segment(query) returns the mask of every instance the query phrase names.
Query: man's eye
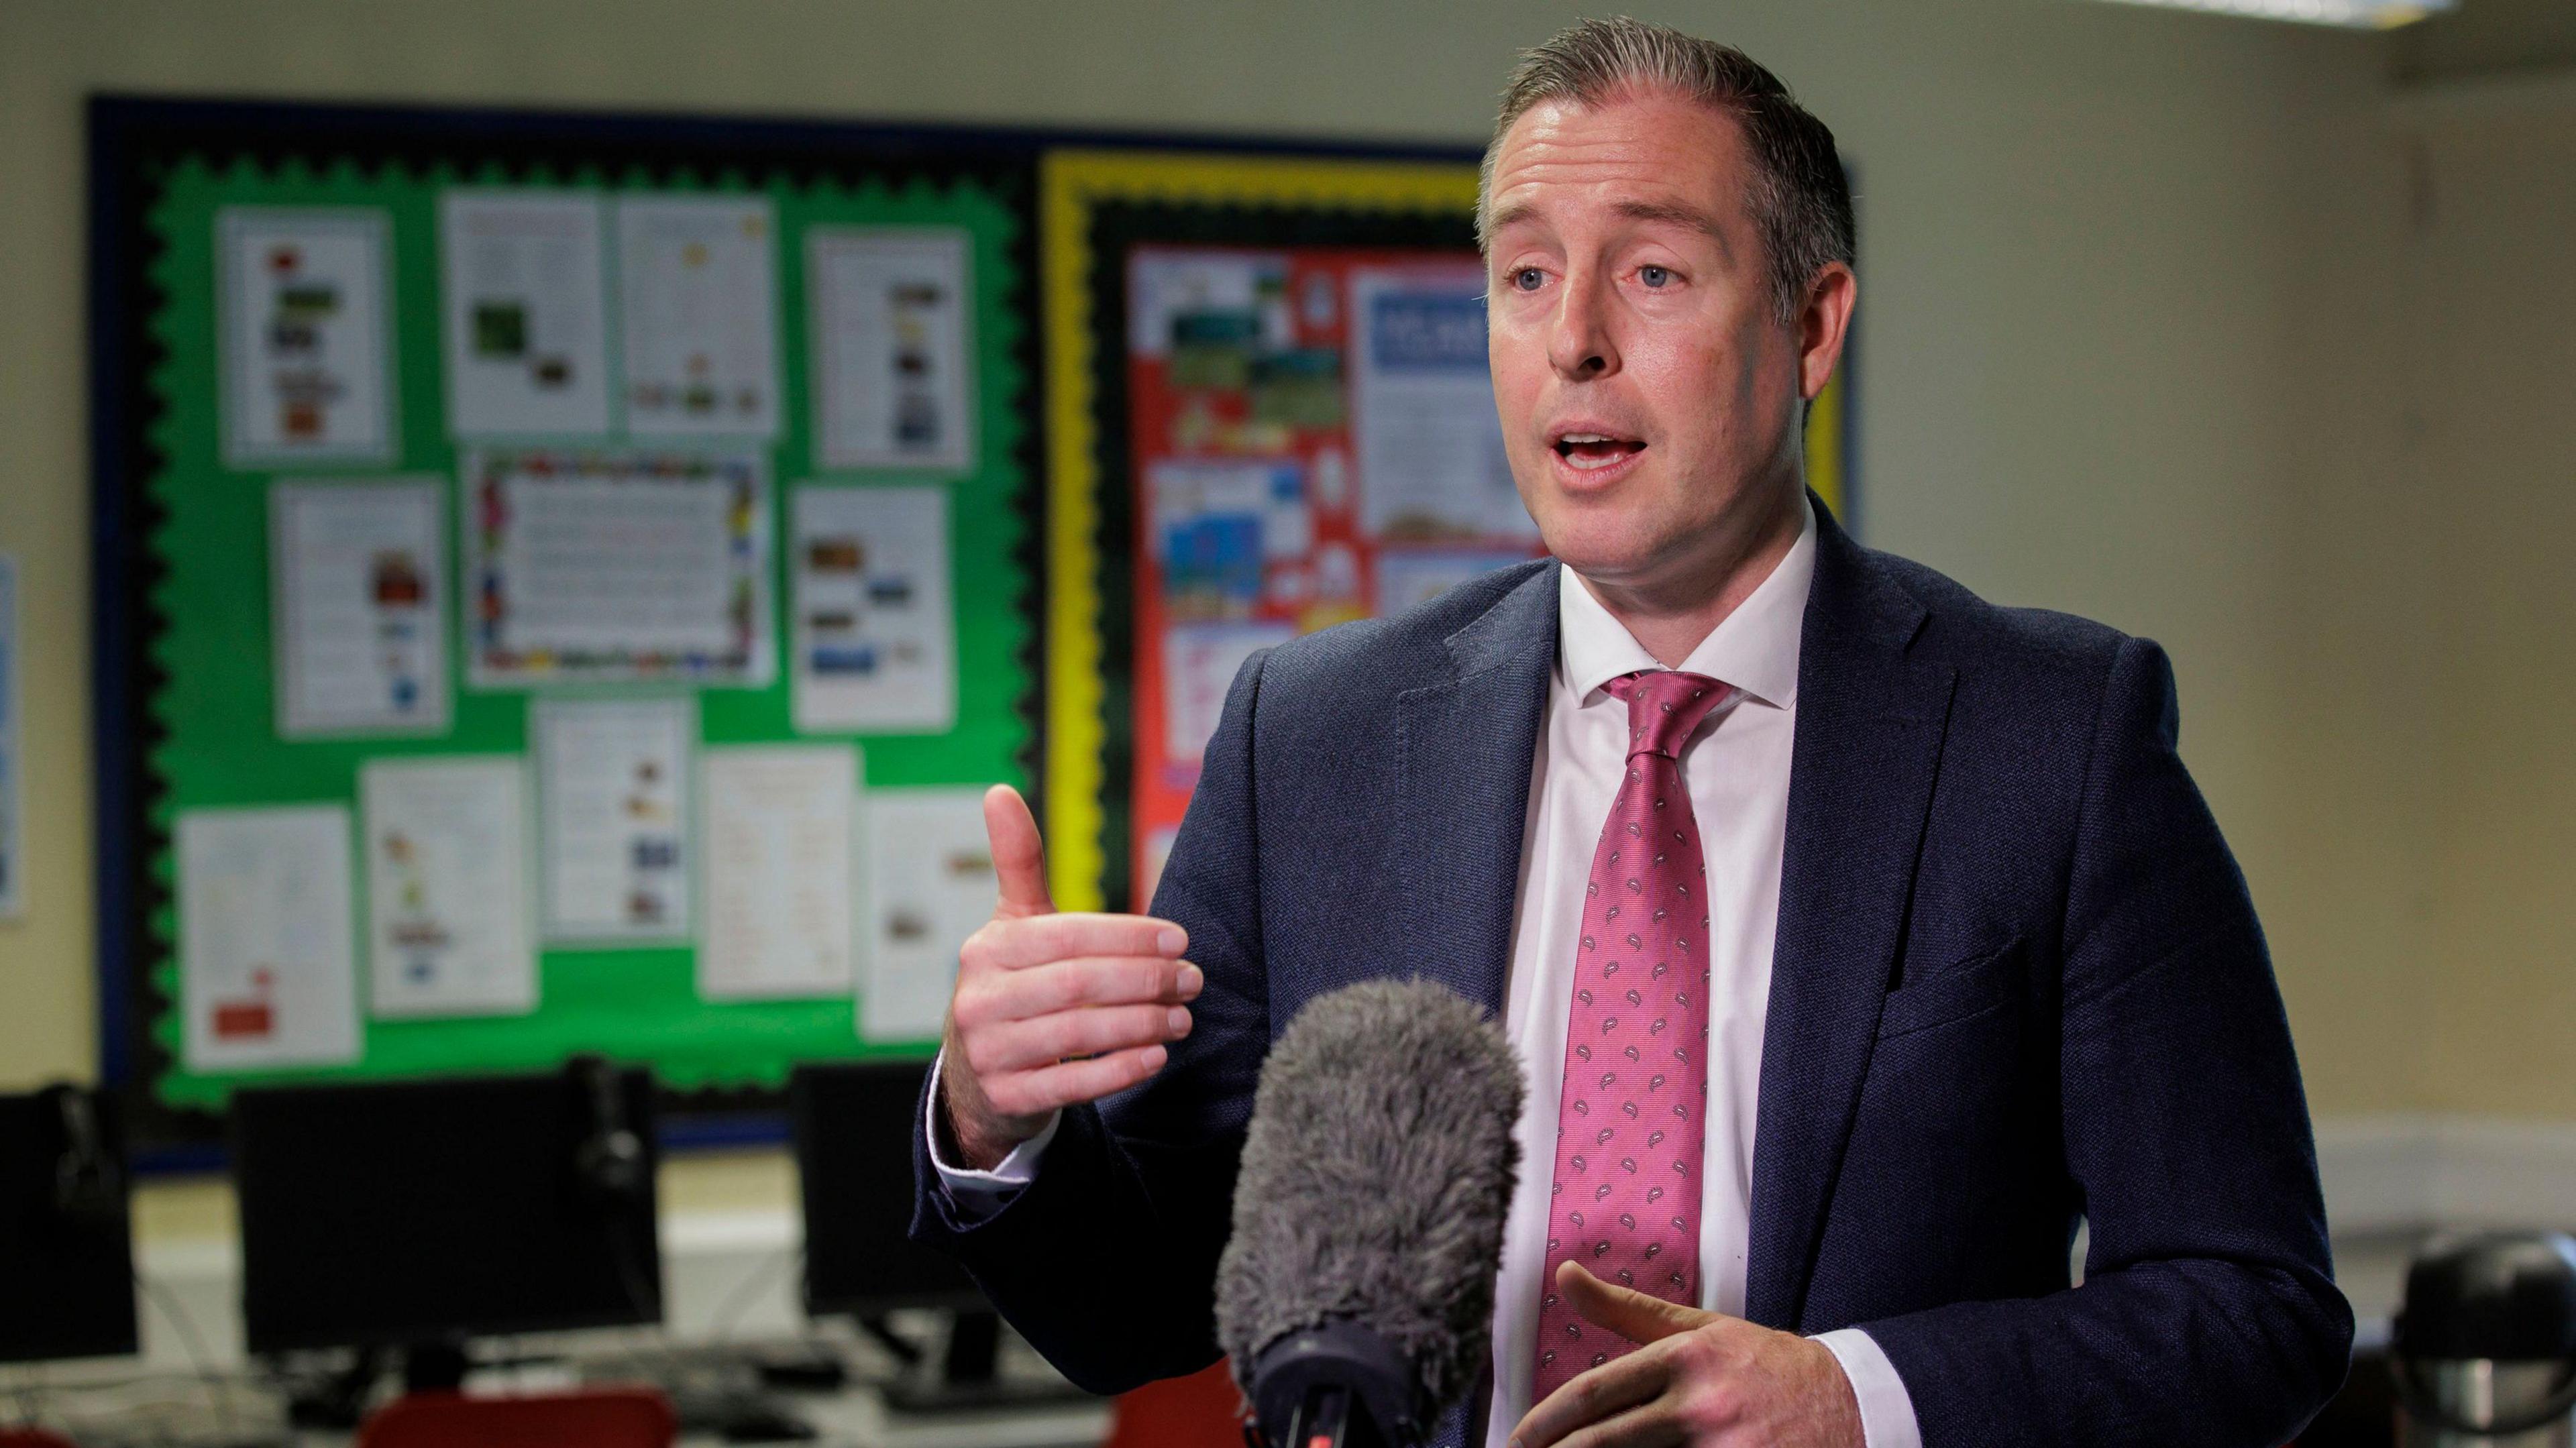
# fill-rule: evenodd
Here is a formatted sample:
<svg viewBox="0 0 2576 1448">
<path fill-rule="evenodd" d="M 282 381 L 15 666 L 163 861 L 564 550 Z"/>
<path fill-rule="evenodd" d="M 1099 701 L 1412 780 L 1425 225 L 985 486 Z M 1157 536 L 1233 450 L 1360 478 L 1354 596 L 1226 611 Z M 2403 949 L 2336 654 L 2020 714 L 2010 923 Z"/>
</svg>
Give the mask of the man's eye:
<svg viewBox="0 0 2576 1448">
<path fill-rule="evenodd" d="M 1657 265 L 1648 265 L 1641 268 L 1639 275 L 1643 284 L 1650 288 L 1660 288 L 1670 280 L 1669 270 Z"/>
<path fill-rule="evenodd" d="M 1513 285 L 1521 291 L 1535 291 L 1543 284 L 1544 274 L 1540 269 L 1533 267 L 1525 267 L 1515 271 L 1512 276 Z"/>
</svg>

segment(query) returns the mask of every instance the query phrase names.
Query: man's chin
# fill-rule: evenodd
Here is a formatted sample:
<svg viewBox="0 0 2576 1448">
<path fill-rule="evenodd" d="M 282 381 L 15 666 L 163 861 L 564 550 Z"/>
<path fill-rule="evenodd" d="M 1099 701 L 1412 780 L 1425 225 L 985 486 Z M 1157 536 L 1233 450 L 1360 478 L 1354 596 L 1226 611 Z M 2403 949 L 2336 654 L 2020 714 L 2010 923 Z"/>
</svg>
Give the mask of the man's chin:
<svg viewBox="0 0 2576 1448">
<path fill-rule="evenodd" d="M 1566 530 L 1562 537 L 1542 529 L 1542 538 L 1552 556 L 1585 578 L 1609 584 L 1647 576 L 1670 551 L 1643 540 L 1595 537 L 1582 530 Z"/>
</svg>

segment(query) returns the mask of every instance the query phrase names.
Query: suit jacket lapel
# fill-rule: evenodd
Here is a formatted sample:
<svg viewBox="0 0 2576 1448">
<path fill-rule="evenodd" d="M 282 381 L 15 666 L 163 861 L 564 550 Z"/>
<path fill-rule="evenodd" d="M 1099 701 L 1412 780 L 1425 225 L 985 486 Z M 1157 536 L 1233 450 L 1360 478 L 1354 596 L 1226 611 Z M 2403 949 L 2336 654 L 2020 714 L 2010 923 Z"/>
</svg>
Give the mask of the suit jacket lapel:
<svg viewBox="0 0 2576 1448">
<path fill-rule="evenodd" d="M 1948 666 L 1906 659 L 1905 649 L 1926 616 L 1921 604 L 1886 576 L 1818 504 L 1817 563 L 1803 625 L 1783 867 L 1757 1111 L 1748 1262 L 1747 1317 L 1775 1328 L 1798 1329 L 1816 1244 L 1903 935 L 1954 679 Z"/>
<path fill-rule="evenodd" d="M 1436 980 L 1500 1017 L 1532 769 L 1556 646 L 1558 569 L 1551 563 L 1534 569 L 1483 614 L 1446 640 L 1452 668 L 1448 675 L 1398 695 L 1402 743 L 1397 844 L 1412 901 L 1406 970 Z"/>
</svg>

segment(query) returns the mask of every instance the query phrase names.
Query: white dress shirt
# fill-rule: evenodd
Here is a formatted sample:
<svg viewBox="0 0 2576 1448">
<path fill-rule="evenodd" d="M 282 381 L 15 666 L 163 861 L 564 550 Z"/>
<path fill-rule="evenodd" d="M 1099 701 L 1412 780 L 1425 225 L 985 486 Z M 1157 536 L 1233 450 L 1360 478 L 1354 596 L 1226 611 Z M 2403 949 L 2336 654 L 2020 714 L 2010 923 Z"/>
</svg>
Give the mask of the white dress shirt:
<svg viewBox="0 0 2576 1448">
<path fill-rule="evenodd" d="M 1767 579 L 1690 654 L 1681 667 L 1738 687 L 1741 696 L 1712 714 L 1682 751 L 1680 767 L 1701 834 L 1712 902 L 1709 1081 L 1700 1232 L 1700 1307 L 1737 1316 L 1744 1310 L 1756 1104 L 1780 885 L 1802 622 L 1814 566 L 1815 524 L 1810 511 L 1795 546 Z M 1591 862 L 1627 763 L 1627 706 L 1601 687 L 1619 675 L 1661 667 L 1569 569 L 1559 569 L 1559 647 L 1531 780 L 1503 1022 L 1531 1088 L 1516 1130 L 1523 1165 L 1506 1219 L 1493 1329 L 1494 1379 L 1486 1445 L 1501 1448 L 1529 1407 L 1573 967 Z M 1908 1393 L 1886 1357 L 1865 1332 L 1849 1329 L 1820 1335 L 1855 1389 L 1868 1448 L 1919 1448 L 1919 1431 Z M 956 1169 L 932 1156 L 952 1199 L 969 1212 L 990 1211 L 1033 1177 L 1054 1125 L 986 1173 Z"/>
<path fill-rule="evenodd" d="M 1814 570 L 1815 522 L 1810 511 L 1795 545 L 1767 578 L 1679 666 L 1737 687 L 1739 696 L 1710 715 L 1680 753 L 1679 767 L 1700 833 L 1711 907 L 1709 1079 L 1699 1233 L 1700 1308 L 1740 1316 L 1745 1307 L 1756 1108 L 1781 877 L 1803 617 Z M 1488 1448 L 1502 1448 L 1530 1402 L 1572 981 L 1588 881 L 1601 832 L 1628 766 L 1628 710 L 1602 686 L 1630 672 L 1663 668 L 1568 568 L 1559 570 L 1559 649 L 1531 779 L 1503 1024 L 1530 1082 L 1529 1096 L 1516 1130 L 1523 1166 L 1506 1222 L 1494 1328 L 1494 1389 L 1488 1421 Z M 1882 1351 L 1865 1333 L 1850 1329 L 1820 1335 L 1854 1386 L 1869 1448 L 1920 1448 L 1910 1397 Z"/>
</svg>

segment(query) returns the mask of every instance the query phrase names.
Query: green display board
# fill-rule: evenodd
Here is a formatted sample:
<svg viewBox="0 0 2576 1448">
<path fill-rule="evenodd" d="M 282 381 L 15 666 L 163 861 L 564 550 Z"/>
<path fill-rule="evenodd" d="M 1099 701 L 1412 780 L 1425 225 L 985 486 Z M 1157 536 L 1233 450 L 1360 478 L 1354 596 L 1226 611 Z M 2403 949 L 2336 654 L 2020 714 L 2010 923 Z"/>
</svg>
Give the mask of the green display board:
<svg viewBox="0 0 2576 1448">
<path fill-rule="evenodd" d="M 357 1051 L 342 1063 L 212 1069 L 189 1064 L 177 832 L 191 813 L 245 806 L 338 805 L 358 816 L 361 771 L 371 760 L 529 756 L 535 699 L 691 698 L 701 746 L 855 742 L 863 760 L 862 792 L 1027 781 L 1037 703 L 1032 660 L 1034 491 L 1028 469 L 1022 210 L 972 175 L 881 184 L 815 168 L 710 170 L 425 160 L 373 164 L 190 158 L 169 168 L 143 218 L 151 244 L 145 533 L 148 677 L 138 702 L 152 732 L 144 767 L 147 869 L 159 889 L 146 910 L 148 985 L 138 998 L 145 1081 L 164 1108 L 215 1110 L 242 1083 L 547 1067 L 580 1050 L 651 1066 L 667 1087 L 688 1092 L 777 1086 L 795 1061 L 923 1050 L 925 1041 L 869 1040 L 850 994 L 711 1001 L 701 992 L 697 943 L 540 945 L 533 1010 L 394 1019 L 369 1008 L 367 869 L 352 838 Z M 455 433 L 440 198 L 455 187 L 630 201 L 638 198 L 765 199 L 774 218 L 775 428 L 765 439 L 708 443 L 633 433 L 630 419 L 562 447 L 757 453 L 768 503 L 759 619 L 776 664 L 757 687 L 688 681 L 541 683 L 477 680 L 470 668 L 482 584 L 469 574 L 476 522 L 466 478 L 476 446 Z M 445 723 L 423 733 L 282 732 L 271 494 L 279 480 L 437 480 L 444 523 Z M 316 208 L 370 220 L 383 238 L 384 445 L 373 458 L 255 462 L 227 408 L 225 218 L 237 208 Z M 953 621 L 954 723 L 936 730 L 799 729 L 793 686 L 791 518 L 800 489 L 930 486 L 945 491 Z M 820 466 L 814 392 L 825 339 L 810 335 L 808 240 L 817 227 L 965 237 L 972 458 L 961 467 Z M 507 351 L 525 320 L 498 313 L 471 316 L 478 345 Z"/>
</svg>

